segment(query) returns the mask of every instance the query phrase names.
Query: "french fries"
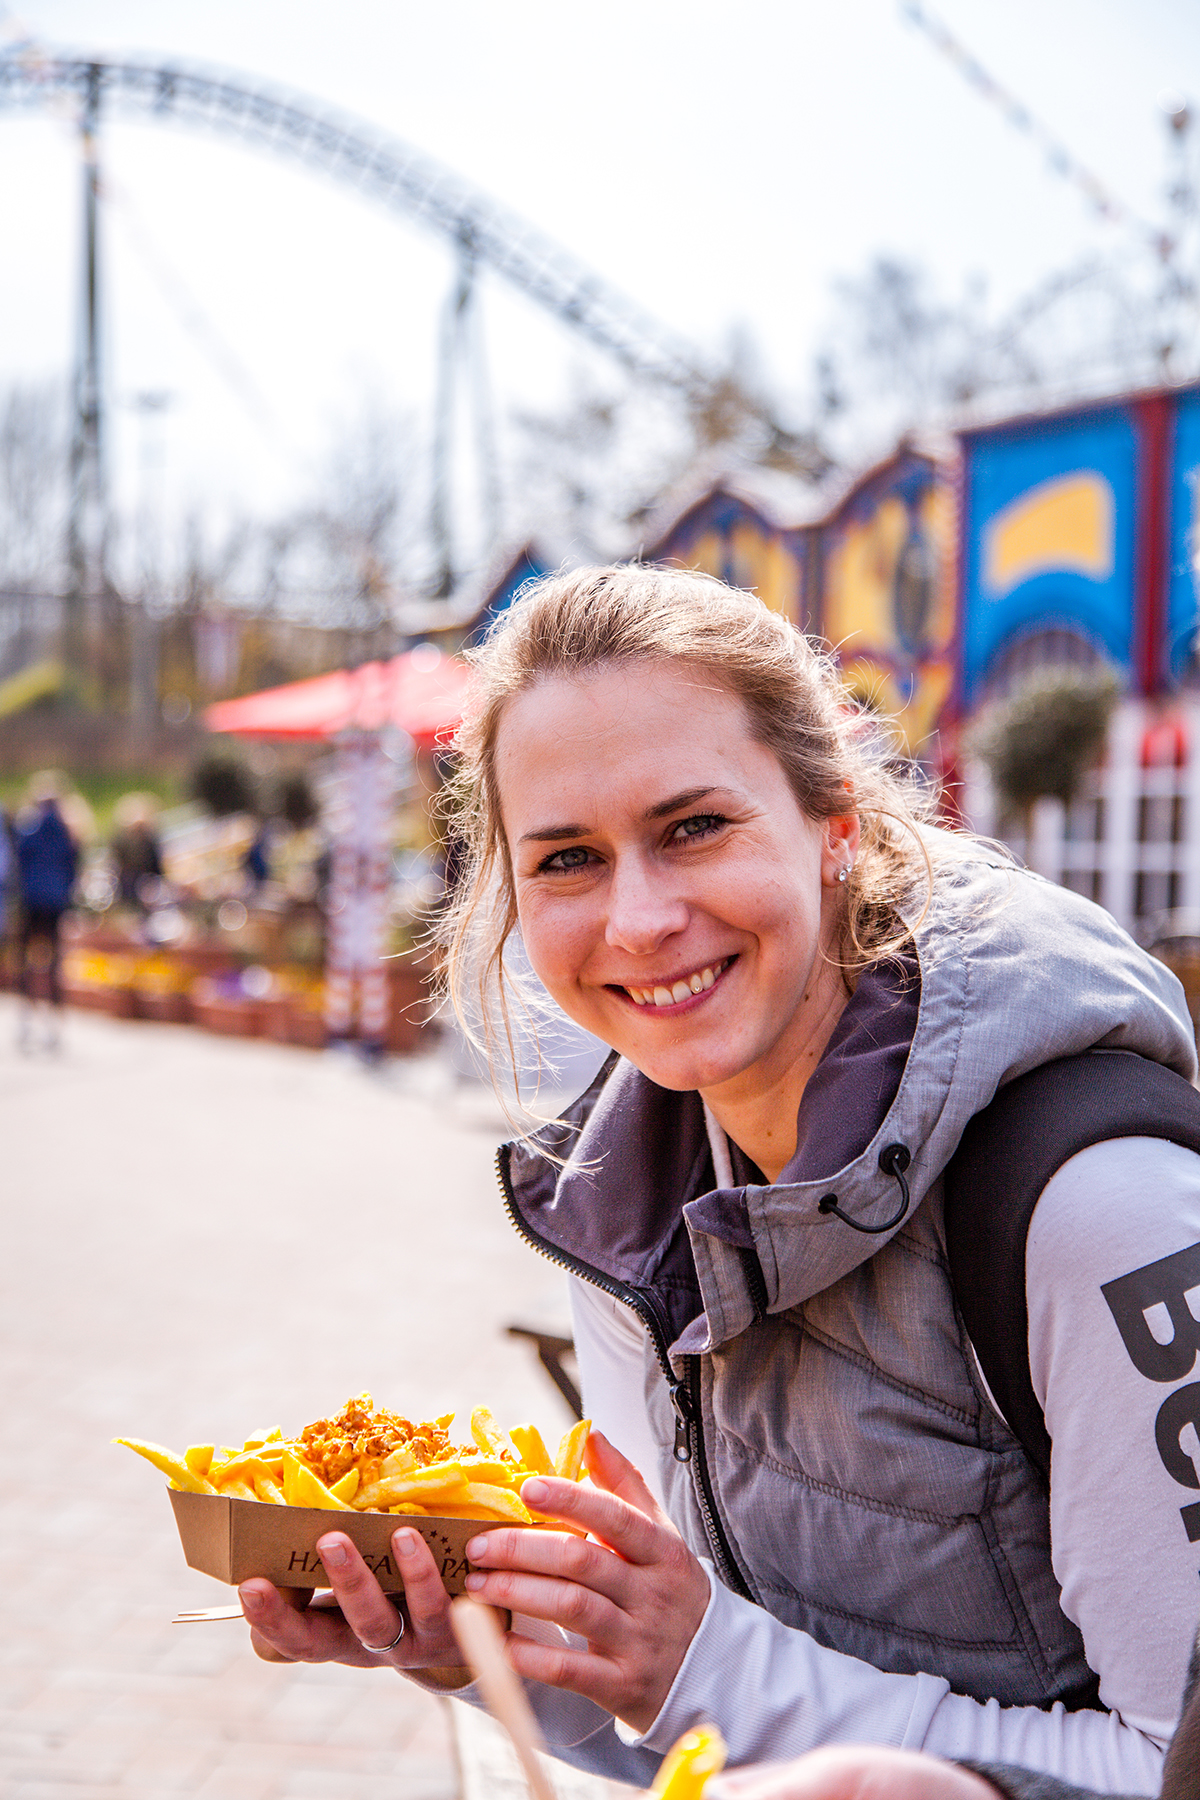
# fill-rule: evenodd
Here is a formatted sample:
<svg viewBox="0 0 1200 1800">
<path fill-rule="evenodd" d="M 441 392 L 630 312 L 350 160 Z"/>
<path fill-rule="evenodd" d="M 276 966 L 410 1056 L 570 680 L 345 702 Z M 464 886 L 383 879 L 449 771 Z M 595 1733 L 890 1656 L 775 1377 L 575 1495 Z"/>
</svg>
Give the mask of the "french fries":
<svg viewBox="0 0 1200 1800">
<path fill-rule="evenodd" d="M 200 1494 L 221 1494 L 273 1504 L 341 1511 L 362 1511 L 533 1524 L 544 1522 L 545 1515 L 531 1513 L 520 1497 L 521 1484 L 531 1476 L 551 1474 L 580 1481 L 590 1421 L 580 1421 L 566 1433 L 553 1460 L 536 1428 L 525 1424 L 505 1433 L 487 1407 L 475 1406 L 470 1416 L 470 1444 L 454 1447 L 448 1433 L 454 1414 L 417 1424 L 374 1406 L 369 1393 L 349 1401 L 334 1418 L 315 1421 L 293 1439 L 285 1439 L 279 1427 L 253 1432 L 240 1447 L 193 1444 L 181 1455 L 136 1438 L 116 1439 L 166 1474 L 172 1487 Z"/>
<path fill-rule="evenodd" d="M 186 1460 L 159 1446 L 138 1439 L 121 1438 L 113 1441 L 142 1456 L 168 1476 L 172 1486 L 188 1491 L 203 1493 L 215 1493 L 217 1488 L 201 1474 L 195 1473 Z"/>
<path fill-rule="evenodd" d="M 720 1772 L 724 1767 L 727 1751 L 720 1731 L 712 1724 L 685 1733 L 674 1745 L 664 1758 L 650 1792 L 658 1800 L 699 1800 L 709 1776 Z"/>
</svg>

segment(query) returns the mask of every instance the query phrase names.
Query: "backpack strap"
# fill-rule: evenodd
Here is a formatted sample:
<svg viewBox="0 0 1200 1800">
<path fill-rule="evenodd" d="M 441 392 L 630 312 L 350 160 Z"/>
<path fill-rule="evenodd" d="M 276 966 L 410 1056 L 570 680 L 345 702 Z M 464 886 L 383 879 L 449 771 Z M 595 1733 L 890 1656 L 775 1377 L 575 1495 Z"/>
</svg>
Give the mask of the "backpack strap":
<svg viewBox="0 0 1200 1800">
<path fill-rule="evenodd" d="M 960 1312 L 988 1385 L 1005 1419 L 1048 1486 L 1051 1443 L 1030 1377 L 1025 1263 L 1026 1241 L 1031 1215 L 1044 1188 L 1063 1163 L 1094 1143 L 1126 1137 L 1157 1137 L 1200 1153 L 1200 1095 L 1181 1075 L 1132 1052 L 1099 1050 L 1053 1061 L 1011 1081 L 969 1122 L 945 1173 L 945 1227 L 951 1278 Z"/>
</svg>

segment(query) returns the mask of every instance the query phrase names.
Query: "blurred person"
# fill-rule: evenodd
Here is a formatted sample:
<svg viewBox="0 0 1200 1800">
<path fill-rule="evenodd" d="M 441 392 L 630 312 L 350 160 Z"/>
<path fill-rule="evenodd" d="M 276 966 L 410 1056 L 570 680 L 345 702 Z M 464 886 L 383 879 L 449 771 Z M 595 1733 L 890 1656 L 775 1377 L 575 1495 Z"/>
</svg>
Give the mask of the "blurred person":
<svg viewBox="0 0 1200 1800">
<path fill-rule="evenodd" d="M 1194 1470 L 1179 1440 L 1200 1384 L 1172 1388 L 1171 1431 L 1155 1431 L 1165 1381 L 1190 1377 L 1200 1337 L 1181 1290 L 1200 1285 L 1200 1158 L 1192 1149 L 1196 1044 L 1179 983 L 1095 905 L 1023 871 L 998 847 L 937 826 L 816 648 L 755 598 L 688 571 L 628 567 L 552 577 L 515 602 L 480 653 L 451 792 L 467 848 L 445 930 L 448 980 L 461 1018 L 482 1018 L 489 1048 L 539 995 L 513 991 L 518 940 L 545 996 L 613 1050 L 588 1091 L 562 1118 L 500 1152 L 505 1207 L 524 1241 L 568 1271 L 589 1439 L 590 1487 L 541 1476 L 523 1485 L 525 1503 L 588 1534 L 496 1528 L 467 1544 L 469 1592 L 514 1614 L 508 1649 L 556 1755 L 644 1787 L 675 1738 L 704 1719 L 720 1726 L 735 1768 L 868 1741 L 886 1768 L 900 1750 L 1030 1770 L 1085 1789 L 1153 1794 L 1174 1728 L 1195 1619 Z M 1050 1440 L 1049 1475 L 988 1388 L 948 1265 L 942 1177 L 971 1121 L 1023 1074 L 1066 1061 L 1096 1083 L 1121 1050 L 1117 1069 L 1169 1096 L 1186 1134 L 1103 1132 L 1039 1181 L 1019 1275 L 1017 1344 Z M 406 1589 L 401 1613 L 336 1529 L 318 1543 L 340 1611 L 295 1612 L 265 1580 L 240 1589 L 260 1655 L 395 1667 L 441 1688 L 462 1685 L 440 1572 L 419 1534 L 400 1524 L 392 1539 Z M 1169 1271 L 1172 1338 L 1145 1323 Z M 1040 1170 L 1036 1134 L 1014 1134 L 1018 1167 Z"/>
<path fill-rule="evenodd" d="M 242 858 L 241 870 L 255 889 L 261 887 L 270 879 L 271 869 L 272 834 L 269 820 L 259 820 L 251 843 Z"/>
<path fill-rule="evenodd" d="M 6 987 L 12 975 L 17 918 L 16 891 L 16 861 L 13 840 L 12 820 L 6 807 L 0 805 L 0 979 Z"/>
<path fill-rule="evenodd" d="M 19 985 L 24 998 L 18 1029 L 18 1046 L 23 1050 L 31 1049 L 39 974 L 45 974 L 49 1011 L 45 1040 L 47 1049 L 58 1047 L 62 1001 L 61 982 L 61 921 L 71 902 L 79 861 L 78 845 L 63 816 L 64 784 L 61 777 L 49 771 L 31 780 L 26 803 L 15 820 L 14 843 L 20 917 L 18 927 Z"/>
<path fill-rule="evenodd" d="M 155 824 L 155 805 L 152 795 L 131 793 L 121 797 L 114 811 L 114 830 L 111 846 L 119 902 L 146 909 L 146 881 L 161 882 L 163 875 L 161 848 Z"/>
<path fill-rule="evenodd" d="M 0 936 L 7 936 L 9 906 L 15 878 L 15 859 L 13 846 L 11 821 L 6 807 L 0 805 Z"/>
</svg>

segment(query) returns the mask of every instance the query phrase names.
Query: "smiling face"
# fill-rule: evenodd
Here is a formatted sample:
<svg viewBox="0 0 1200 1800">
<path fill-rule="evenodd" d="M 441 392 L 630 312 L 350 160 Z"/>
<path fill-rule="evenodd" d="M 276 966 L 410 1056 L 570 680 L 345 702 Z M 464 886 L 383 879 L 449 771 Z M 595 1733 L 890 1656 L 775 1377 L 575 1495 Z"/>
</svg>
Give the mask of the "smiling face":
<svg viewBox="0 0 1200 1800">
<path fill-rule="evenodd" d="M 754 739 L 743 702 L 705 670 L 679 663 L 604 664 L 580 678 L 547 677 L 507 703 L 496 744 L 496 776 L 523 940 L 535 973 L 564 1012 L 626 1056 L 657 1084 L 676 1090 L 701 1089 L 737 1141 L 750 1148 L 725 1115 L 776 1099 L 794 1139 L 795 1104 L 847 998 L 839 969 L 826 953 L 835 945 L 839 915 L 838 874 L 858 848 L 856 816 L 814 822 L 802 811 L 775 755 Z"/>
</svg>

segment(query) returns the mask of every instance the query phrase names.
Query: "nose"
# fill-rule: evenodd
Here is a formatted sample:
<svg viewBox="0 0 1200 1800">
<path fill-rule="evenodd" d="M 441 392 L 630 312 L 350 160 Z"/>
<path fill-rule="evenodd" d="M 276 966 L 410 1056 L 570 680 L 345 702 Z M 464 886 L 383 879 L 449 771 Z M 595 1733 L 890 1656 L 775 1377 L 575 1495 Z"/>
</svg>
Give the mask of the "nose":
<svg viewBox="0 0 1200 1800">
<path fill-rule="evenodd" d="M 658 949 L 665 940 L 686 928 L 689 917 L 687 903 L 671 890 L 669 873 L 640 857 L 619 858 L 610 878 L 605 938 L 609 945 L 635 955 L 646 955 Z"/>
</svg>

